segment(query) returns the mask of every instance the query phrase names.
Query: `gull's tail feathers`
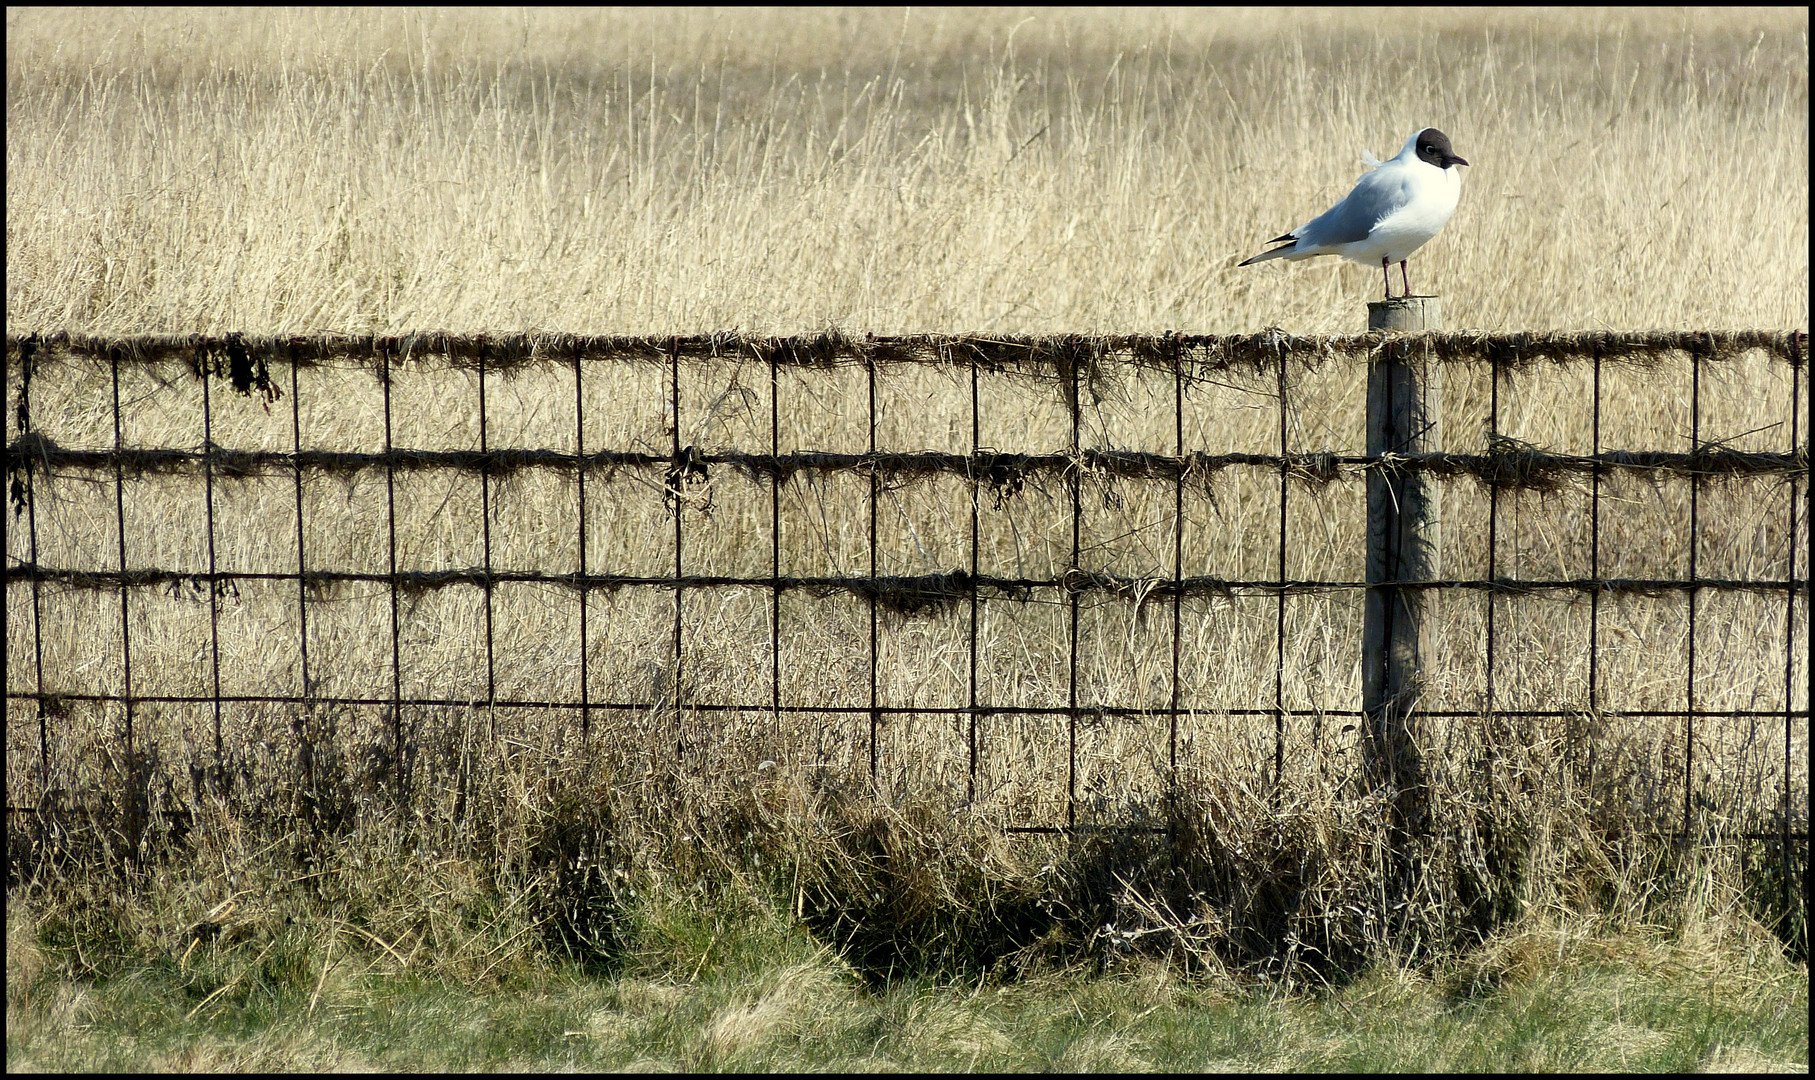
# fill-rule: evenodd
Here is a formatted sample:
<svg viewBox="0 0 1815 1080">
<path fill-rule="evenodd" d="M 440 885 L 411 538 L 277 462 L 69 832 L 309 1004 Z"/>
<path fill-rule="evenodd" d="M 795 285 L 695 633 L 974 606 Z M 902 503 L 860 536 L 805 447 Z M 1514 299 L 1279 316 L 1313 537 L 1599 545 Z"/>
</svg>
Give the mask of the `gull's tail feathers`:
<svg viewBox="0 0 1815 1080">
<path fill-rule="evenodd" d="M 1243 266 L 1278 258 L 1286 258 L 1297 254 L 1298 241 L 1294 239 L 1284 246 L 1260 253 L 1238 264 Z"/>
</svg>

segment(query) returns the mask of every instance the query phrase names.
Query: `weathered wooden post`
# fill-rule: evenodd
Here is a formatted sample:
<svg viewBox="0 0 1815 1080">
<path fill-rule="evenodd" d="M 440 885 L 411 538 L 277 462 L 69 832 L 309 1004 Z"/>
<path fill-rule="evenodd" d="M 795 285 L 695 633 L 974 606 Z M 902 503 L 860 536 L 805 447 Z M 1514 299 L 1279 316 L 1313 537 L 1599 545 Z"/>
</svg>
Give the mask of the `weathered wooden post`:
<svg viewBox="0 0 1815 1080">
<path fill-rule="evenodd" d="M 1432 655 L 1426 590 L 1400 587 L 1398 583 L 1436 580 L 1441 576 L 1439 490 L 1427 474 L 1397 470 L 1389 464 L 1372 469 L 1367 476 L 1367 583 L 1363 627 L 1363 706 L 1366 714 L 1365 775 L 1370 790 L 1390 795 L 1397 881 L 1388 890 L 1402 899 L 1414 873 L 1406 841 L 1424 826 L 1427 795 L 1413 723 Z M 1441 448 L 1442 380 L 1440 362 L 1412 346 L 1389 339 L 1369 364 L 1367 407 L 1367 452 L 1370 457 L 1438 452 Z M 1404 297 L 1369 304 L 1369 331 L 1394 333 L 1442 329 L 1440 303 L 1437 297 Z"/>
</svg>

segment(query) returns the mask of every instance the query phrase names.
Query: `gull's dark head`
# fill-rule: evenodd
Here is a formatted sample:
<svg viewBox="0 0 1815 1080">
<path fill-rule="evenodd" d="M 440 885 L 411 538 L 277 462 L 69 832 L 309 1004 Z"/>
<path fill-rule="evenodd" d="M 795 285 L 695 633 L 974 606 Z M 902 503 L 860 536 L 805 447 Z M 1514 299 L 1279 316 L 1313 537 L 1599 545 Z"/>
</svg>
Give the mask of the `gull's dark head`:
<svg viewBox="0 0 1815 1080">
<path fill-rule="evenodd" d="M 1417 158 L 1438 168 L 1443 169 L 1455 164 L 1468 165 L 1469 162 L 1455 154 L 1447 136 L 1436 128 L 1426 128 L 1416 136 L 1416 154 Z"/>
</svg>

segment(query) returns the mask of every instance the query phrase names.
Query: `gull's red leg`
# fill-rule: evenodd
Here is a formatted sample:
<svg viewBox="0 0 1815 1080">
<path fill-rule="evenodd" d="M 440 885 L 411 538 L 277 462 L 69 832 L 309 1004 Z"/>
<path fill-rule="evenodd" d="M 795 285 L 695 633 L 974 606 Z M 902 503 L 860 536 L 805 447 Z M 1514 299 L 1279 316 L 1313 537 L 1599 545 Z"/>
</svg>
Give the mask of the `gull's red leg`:
<svg viewBox="0 0 1815 1080">
<path fill-rule="evenodd" d="M 1382 263 L 1383 275 L 1383 285 L 1385 298 L 1391 299 L 1390 288 L 1390 278 L 1388 274 L 1389 259 L 1383 255 Z"/>
<path fill-rule="evenodd" d="M 1404 295 L 1409 296 L 1409 280 L 1406 276 L 1406 261 L 1402 260 L 1400 265 L 1402 270 L 1402 284 L 1405 290 Z"/>
</svg>

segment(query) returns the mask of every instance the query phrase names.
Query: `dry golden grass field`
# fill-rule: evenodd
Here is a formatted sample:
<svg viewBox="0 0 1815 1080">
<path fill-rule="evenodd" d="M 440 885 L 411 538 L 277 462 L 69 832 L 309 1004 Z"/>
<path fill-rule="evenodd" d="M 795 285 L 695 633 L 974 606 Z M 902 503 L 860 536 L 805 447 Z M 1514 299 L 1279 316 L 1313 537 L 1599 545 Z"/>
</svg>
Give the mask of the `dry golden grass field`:
<svg viewBox="0 0 1815 1080">
<path fill-rule="evenodd" d="M 870 332 L 1245 332 L 1276 324 L 1296 333 L 1354 332 L 1372 285 L 1368 269 L 1332 260 L 1237 269 L 1264 241 L 1327 207 L 1360 174 L 1363 149 L 1388 157 L 1420 125 L 1443 127 L 1470 163 L 1457 216 L 1414 265 L 1420 289 L 1443 295 L 1452 325 L 1492 330 L 1799 327 L 1807 324 L 1807 19 L 1797 10 L 1400 14 L 1389 34 L 1370 13 L 1314 12 L 341 12 L 172 14 L 22 10 L 8 13 L 7 314 L 9 331 L 559 330 L 584 333 L 807 332 L 829 324 Z"/>
<path fill-rule="evenodd" d="M 1452 330 L 1806 330 L 1809 294 L 1806 10 L 1486 12 L 1327 11 L 681 11 L 7 12 L 7 333 L 34 333 L 1054 334 L 1360 332 L 1378 272 L 1333 259 L 1237 267 L 1269 238 L 1319 213 L 1420 126 L 1440 126 L 1469 161 L 1455 218 L 1411 263 L 1415 291 L 1440 294 Z M 1436 813 L 1416 879 L 1387 908 L 1378 798 L 1360 790 L 1360 591 L 1194 596 L 1181 602 L 1175 688 L 1171 604 L 1096 591 L 1071 612 L 1058 586 L 979 603 L 973 684 L 968 604 L 880 617 L 874 668 L 882 707 L 1180 707 L 1175 773 L 1170 717 L 1001 714 L 979 718 L 974 779 L 965 716 L 892 711 L 878 733 L 880 789 L 869 788 L 870 607 L 849 592 L 687 589 L 677 699 L 673 588 L 590 592 L 583 668 L 577 593 L 537 583 L 428 588 L 402 596 L 393 669 L 390 587 L 366 582 L 299 588 L 297 580 L 240 581 L 211 624 L 207 589 L 127 589 L 132 675 L 127 689 L 120 590 L 8 583 L 9 692 L 200 697 L 247 696 L 475 701 L 437 707 L 57 703 L 7 700 L 8 803 L 65 799 L 156 833 L 181 816 L 186 855 L 142 888 L 159 912 L 110 933 L 123 954 L 168 948 L 187 912 L 232 894 L 268 923 L 304 894 L 399 953 L 480 981 L 530 939 L 606 956 L 632 889 L 774 874 L 794 913 L 874 972 L 905 962 L 999 965 L 1067 932 L 1073 946 L 1163 949 L 1194 964 L 1349 967 L 1395 933 L 1406 955 L 1465 945 L 1530 908 L 1642 910 L 1686 849 L 1655 838 L 1685 821 L 1703 833 L 1807 828 L 1808 591 L 1701 593 L 1692 636 L 1685 593 L 1433 594 L 1438 660 L 1421 734 Z M 968 567 L 972 486 L 952 473 L 871 488 L 865 472 L 804 470 L 774 484 L 719 465 L 673 523 L 661 464 L 587 471 L 585 530 L 574 469 L 398 471 L 393 506 L 382 467 L 206 478 L 200 468 L 65 471 L 33 481 L 35 537 L 9 517 L 9 565 L 132 569 L 388 573 L 394 515 L 397 569 L 645 575 L 869 575 L 901 576 Z M 1808 372 L 1758 351 L 1693 367 L 1685 354 L 1601 371 L 1598 441 L 1590 365 L 1536 363 L 1494 381 L 1487 364 L 1447 364 L 1442 449 L 1485 454 L 1490 430 L 1553 451 L 1801 451 L 1789 473 L 1717 480 L 1620 469 L 1541 490 L 1442 482 L 1445 577 L 1584 577 L 1808 580 Z M 871 389 L 862 366 L 772 368 L 747 356 L 666 365 L 625 359 L 540 366 L 484 378 L 486 448 L 712 453 L 868 450 Z M 1366 516 L 1361 470 L 1321 481 L 1236 465 L 1186 483 L 1082 477 L 1077 565 L 1134 578 L 1361 579 Z M 428 356 L 397 365 L 388 394 L 367 364 L 273 365 L 276 402 L 203 387 L 183 362 L 119 366 L 120 443 L 272 451 L 478 450 L 481 378 Z M 1078 412 L 1078 445 L 1102 450 L 1280 454 L 1277 371 L 1230 369 L 1177 390 L 1171 374 L 1110 363 Z M 873 445 L 886 450 L 1063 452 L 1072 415 L 1051 380 L 983 372 L 973 444 L 969 369 L 928 364 L 877 370 Z M 1072 560 L 1072 494 L 1057 471 L 978 506 L 977 570 L 1007 578 L 1059 578 Z M 47 352 L 30 382 L 31 428 L 63 449 L 116 446 L 113 369 L 92 357 Z M 1366 366 L 1338 358 L 1289 370 L 1284 449 L 1362 455 Z M 1790 920 L 1756 843 L 1689 845 L 1765 922 Z M 1178 844 L 1009 838 L 999 826 L 1059 824 L 1161 822 Z M 389 803 L 394 722 L 409 728 L 411 800 Z M 1702 719 L 1687 792 L 1684 720 L 1607 714 L 1689 707 Z M 19 352 L 9 341 L 7 444 L 18 439 Z M 36 901 L 87 938 L 66 891 Z M 146 852 L 112 839 L 96 850 L 134 868 Z M 470 916 L 485 888 L 528 901 Z M 567 702 L 559 709 L 484 708 L 487 699 Z M 648 706 L 581 717 L 586 700 Z M 1107 920 L 1136 936 L 1090 939 Z"/>
</svg>

